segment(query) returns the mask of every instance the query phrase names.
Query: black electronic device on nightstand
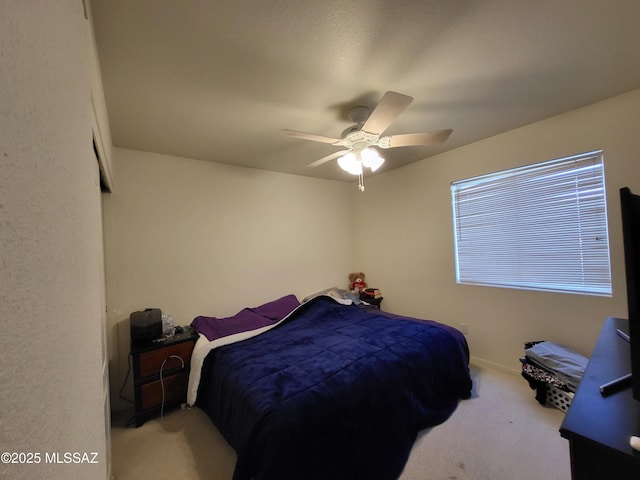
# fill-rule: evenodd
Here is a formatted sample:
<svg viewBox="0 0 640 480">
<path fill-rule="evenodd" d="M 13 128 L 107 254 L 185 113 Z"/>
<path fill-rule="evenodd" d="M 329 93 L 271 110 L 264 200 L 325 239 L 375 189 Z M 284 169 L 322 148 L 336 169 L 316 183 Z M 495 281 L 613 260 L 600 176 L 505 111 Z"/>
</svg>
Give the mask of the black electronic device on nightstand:
<svg viewBox="0 0 640 480">
<path fill-rule="evenodd" d="M 133 361 L 135 406 L 135 424 L 138 428 L 147 420 L 160 414 L 164 410 L 186 402 L 191 355 L 198 335 L 191 327 L 182 327 L 182 332 L 156 342 L 141 343 L 131 342 L 131 353 Z"/>
<path fill-rule="evenodd" d="M 146 343 L 161 338 L 163 333 L 162 311 L 157 308 L 148 308 L 141 311 L 132 312 L 130 316 L 130 338 L 133 343 Z"/>
</svg>

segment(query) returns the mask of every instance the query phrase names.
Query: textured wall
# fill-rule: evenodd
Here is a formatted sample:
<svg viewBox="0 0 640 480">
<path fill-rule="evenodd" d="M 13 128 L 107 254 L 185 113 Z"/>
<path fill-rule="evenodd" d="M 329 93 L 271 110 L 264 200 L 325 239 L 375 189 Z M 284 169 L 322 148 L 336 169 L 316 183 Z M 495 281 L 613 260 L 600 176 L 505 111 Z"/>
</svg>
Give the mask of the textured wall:
<svg viewBox="0 0 640 480">
<path fill-rule="evenodd" d="M 40 453 L 39 461 L 33 456 L 33 465 L 0 464 L 0 478 L 104 479 L 107 474 L 103 404 L 100 315 L 102 307 L 102 275 L 100 200 L 97 184 L 97 164 L 92 151 L 90 85 L 87 64 L 89 37 L 81 1 L 73 0 L 55 2 L 8 0 L 0 3 L 0 315 L 3 330 L 0 340 L 0 452 Z M 51 454 L 59 454 L 63 462 L 65 452 L 97 452 L 98 464 L 50 464 Z"/>
</svg>

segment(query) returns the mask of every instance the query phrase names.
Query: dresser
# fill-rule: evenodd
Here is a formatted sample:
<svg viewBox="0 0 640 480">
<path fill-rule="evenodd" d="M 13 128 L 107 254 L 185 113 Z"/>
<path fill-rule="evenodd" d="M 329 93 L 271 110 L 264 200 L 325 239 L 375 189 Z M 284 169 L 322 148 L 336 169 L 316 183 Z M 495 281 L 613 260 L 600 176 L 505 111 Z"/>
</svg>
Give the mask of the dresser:
<svg viewBox="0 0 640 480">
<path fill-rule="evenodd" d="M 186 402 L 191 355 L 198 335 L 189 327 L 184 327 L 184 331 L 161 342 L 140 344 L 136 343 L 131 343 L 131 352 L 133 363 L 135 406 L 135 424 L 138 428 L 148 419 L 159 415 L 168 409 Z"/>
<path fill-rule="evenodd" d="M 632 435 L 640 436 L 640 401 L 633 400 L 631 388 L 627 388 L 607 396 L 601 396 L 599 386 L 630 373 L 630 345 L 617 334 L 617 328 L 628 334 L 628 320 L 610 317 L 606 319 L 599 338 L 593 351 L 582 380 L 560 429 L 561 435 L 569 441 L 572 478 L 576 480 L 636 480 L 640 479 L 640 452 L 633 450 L 628 443 Z"/>
</svg>

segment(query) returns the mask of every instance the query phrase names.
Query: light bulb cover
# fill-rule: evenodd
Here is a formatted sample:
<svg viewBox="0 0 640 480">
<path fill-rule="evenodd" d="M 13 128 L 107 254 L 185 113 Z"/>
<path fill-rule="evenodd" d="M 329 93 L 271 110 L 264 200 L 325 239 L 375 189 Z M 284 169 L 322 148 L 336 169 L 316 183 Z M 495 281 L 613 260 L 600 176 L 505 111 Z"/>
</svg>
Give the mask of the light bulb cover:
<svg viewBox="0 0 640 480">
<path fill-rule="evenodd" d="M 338 161 L 339 166 L 344 170 L 353 175 L 360 175 L 362 172 L 362 163 L 356 159 L 356 157 L 353 152 L 350 152 L 345 155 L 339 158 Z"/>
<path fill-rule="evenodd" d="M 366 167 L 370 168 L 374 172 L 383 164 L 385 160 L 381 157 L 376 149 L 370 148 L 365 148 L 360 152 L 362 160 L 362 164 Z"/>
</svg>

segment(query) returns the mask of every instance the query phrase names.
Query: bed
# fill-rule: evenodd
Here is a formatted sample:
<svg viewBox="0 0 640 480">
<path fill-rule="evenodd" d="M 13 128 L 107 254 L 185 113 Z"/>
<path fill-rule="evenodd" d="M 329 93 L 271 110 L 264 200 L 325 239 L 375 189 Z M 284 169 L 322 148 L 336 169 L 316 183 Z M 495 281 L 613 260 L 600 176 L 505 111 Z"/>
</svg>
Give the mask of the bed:
<svg viewBox="0 0 640 480">
<path fill-rule="evenodd" d="M 238 455 L 233 480 L 342 479 L 392 480 L 400 476 L 419 431 L 442 423 L 453 413 L 459 401 L 470 396 L 472 384 L 468 370 L 469 351 L 464 337 L 458 330 L 435 322 L 394 315 L 355 301 L 325 294 L 315 296 L 300 304 L 293 294 L 252 309 L 246 309 L 229 318 L 197 317 L 191 325 L 201 334 L 193 353 L 188 402 L 205 411 Z"/>
</svg>

